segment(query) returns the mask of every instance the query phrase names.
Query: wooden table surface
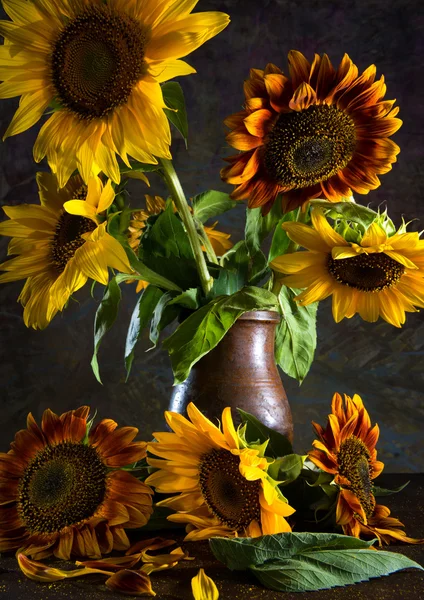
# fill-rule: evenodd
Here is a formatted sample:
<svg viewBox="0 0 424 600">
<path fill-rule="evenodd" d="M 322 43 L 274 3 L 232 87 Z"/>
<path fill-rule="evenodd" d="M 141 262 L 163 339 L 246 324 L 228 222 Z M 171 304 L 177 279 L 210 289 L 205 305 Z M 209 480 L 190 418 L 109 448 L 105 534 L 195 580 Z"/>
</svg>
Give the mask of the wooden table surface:
<svg viewBox="0 0 424 600">
<path fill-rule="evenodd" d="M 340 600 L 424 600 L 424 573 L 417 570 L 408 570 L 360 584 L 311 593 L 278 593 L 263 588 L 252 575 L 245 572 L 231 572 L 215 559 L 209 550 L 208 542 L 182 544 L 196 560 L 183 562 L 178 568 L 152 574 L 152 584 L 158 600 L 192 600 L 190 581 L 202 565 L 206 573 L 214 579 L 220 592 L 220 600 Z M 93 576 L 48 584 L 38 584 L 25 578 L 19 569 L 15 557 L 10 555 L 3 555 L 0 559 L 0 600 L 118 600 L 129 596 L 113 593 L 104 586 L 104 577 Z M 381 499 L 390 507 L 393 515 L 405 522 L 407 534 L 412 537 L 424 537 L 424 474 L 398 474 L 380 477 L 381 485 L 395 487 L 410 479 L 409 485 L 402 493 Z M 391 545 L 388 549 L 400 552 L 424 566 L 424 545 Z M 175 539 L 175 532 L 160 532 L 160 534 Z M 66 563 L 58 563 L 54 566 L 64 567 Z"/>
</svg>

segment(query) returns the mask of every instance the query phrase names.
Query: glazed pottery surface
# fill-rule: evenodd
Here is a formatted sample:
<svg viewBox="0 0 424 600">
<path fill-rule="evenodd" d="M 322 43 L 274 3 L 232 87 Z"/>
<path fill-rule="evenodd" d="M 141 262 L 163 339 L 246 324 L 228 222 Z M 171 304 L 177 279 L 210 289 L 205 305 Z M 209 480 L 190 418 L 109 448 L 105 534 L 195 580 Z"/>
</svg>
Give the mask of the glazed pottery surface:
<svg viewBox="0 0 424 600">
<path fill-rule="evenodd" d="M 246 313 L 239 318 L 216 347 L 195 364 L 187 380 L 174 388 L 169 409 L 185 415 L 187 406 L 191 401 L 210 419 L 214 422 L 221 417 L 222 410 L 230 405 L 235 423 L 240 423 L 236 409 L 240 408 L 254 415 L 265 425 L 282 433 L 292 440 L 293 428 L 290 406 L 274 359 L 274 347 L 275 331 L 281 317 L 277 312 L 267 311 L 255 311 Z"/>
</svg>

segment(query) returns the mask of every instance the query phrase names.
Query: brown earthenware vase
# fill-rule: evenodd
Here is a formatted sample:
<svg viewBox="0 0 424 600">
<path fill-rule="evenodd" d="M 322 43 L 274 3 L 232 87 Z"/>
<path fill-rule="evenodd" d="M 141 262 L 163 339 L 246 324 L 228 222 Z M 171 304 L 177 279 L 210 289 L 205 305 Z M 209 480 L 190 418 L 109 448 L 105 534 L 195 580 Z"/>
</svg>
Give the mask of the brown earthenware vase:
<svg viewBox="0 0 424 600">
<path fill-rule="evenodd" d="M 283 385 L 274 360 L 274 344 L 276 328 L 280 320 L 280 316 L 277 312 L 267 311 L 256 311 L 246 313 L 238 319 L 215 349 L 210 352 L 195 364 L 187 380 L 174 388 L 169 410 L 185 414 L 187 405 L 192 402 L 210 419 L 221 418 L 222 411 L 227 406 L 231 406 L 234 421 L 240 423 L 236 408 L 240 408 L 254 415 L 265 425 L 284 434 L 292 441 L 293 431 L 291 411 Z"/>
</svg>

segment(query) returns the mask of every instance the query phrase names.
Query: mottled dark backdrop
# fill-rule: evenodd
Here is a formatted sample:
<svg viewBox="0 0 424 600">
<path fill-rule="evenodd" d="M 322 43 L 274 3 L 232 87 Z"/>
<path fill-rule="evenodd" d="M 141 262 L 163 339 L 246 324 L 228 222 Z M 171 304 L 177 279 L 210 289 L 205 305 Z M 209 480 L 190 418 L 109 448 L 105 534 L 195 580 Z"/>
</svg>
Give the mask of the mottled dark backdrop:
<svg viewBox="0 0 424 600">
<path fill-rule="evenodd" d="M 422 74 L 424 29 L 421 0 L 199 0 L 199 10 L 221 10 L 229 13 L 233 19 L 228 29 L 188 58 L 199 73 L 181 80 L 187 99 L 190 123 L 190 145 L 187 153 L 180 138 L 173 143 L 173 154 L 187 194 L 192 195 L 208 188 L 229 189 L 218 179 L 222 156 L 228 154 L 224 139 L 223 117 L 240 109 L 243 100 L 242 83 L 250 67 L 262 68 L 269 60 L 286 69 L 286 54 L 292 48 L 301 50 L 311 58 L 314 52 L 326 52 L 336 64 L 346 51 L 362 70 L 373 62 L 386 77 L 389 98 L 397 98 L 405 124 L 395 138 L 403 150 L 392 172 L 382 177 L 383 187 L 366 197 L 357 197 L 375 207 L 386 201 L 393 219 L 422 219 L 416 226 L 422 228 L 424 209 L 422 198 L 423 96 Z M 0 337 L 2 352 L 0 370 L 2 410 L 0 429 L 0 450 L 5 449 L 15 430 L 23 426 L 27 412 L 32 411 L 38 418 L 47 406 L 60 412 L 87 402 L 102 415 L 116 418 L 123 424 L 137 424 L 145 437 L 162 425 L 162 411 L 167 407 L 172 381 L 168 358 L 160 349 L 143 353 L 150 346 L 146 336 L 140 345 L 129 384 L 124 383 L 123 356 L 125 333 L 136 297 L 132 286 L 125 286 L 120 318 L 102 346 L 100 360 L 104 386 L 98 384 L 91 373 L 92 329 L 96 305 L 83 289 L 77 296 L 76 301 L 43 332 L 28 331 L 23 325 L 20 306 L 15 302 L 22 284 L 1 285 Z M 355 318 L 337 325 L 332 322 L 329 304 L 325 301 L 319 310 L 319 341 L 316 361 L 307 379 L 300 388 L 295 381 L 284 378 L 294 415 L 297 451 L 306 452 L 312 439 L 310 420 L 324 421 L 333 391 L 362 394 L 373 418 L 381 427 L 380 455 L 390 471 L 423 471 L 424 449 L 421 441 L 424 422 L 423 378 L 424 324 L 422 313 L 410 315 L 403 329 L 397 330 L 384 322 L 372 325 Z M 30 152 L 37 133 L 35 128 L 0 145 L 1 160 L 0 183 L 1 203 L 8 204 L 36 201 L 35 171 Z M 221 227 L 239 240 L 243 227 L 242 207 L 221 219 Z M 0 134 L 4 132 L 17 104 L 16 100 L 1 102 Z M 151 191 L 163 191 L 153 177 Z M 5 256 L 6 242 L 1 240 L 1 254 Z M 147 190 L 133 187 L 140 196 Z"/>
</svg>

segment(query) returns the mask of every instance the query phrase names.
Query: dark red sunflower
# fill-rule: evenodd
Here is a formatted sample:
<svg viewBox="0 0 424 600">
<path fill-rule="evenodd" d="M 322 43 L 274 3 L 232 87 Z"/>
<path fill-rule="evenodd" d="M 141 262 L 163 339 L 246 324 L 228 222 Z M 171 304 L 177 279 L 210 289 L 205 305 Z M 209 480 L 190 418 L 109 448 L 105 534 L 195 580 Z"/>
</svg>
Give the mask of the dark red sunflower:
<svg viewBox="0 0 424 600">
<path fill-rule="evenodd" d="M 44 412 L 40 428 L 30 412 L 27 421 L 27 429 L 18 431 L 8 453 L 0 453 L 0 552 L 18 550 L 39 560 L 50 555 L 66 560 L 73 554 L 82 557 L 98 558 L 112 550 L 128 550 L 129 542 L 125 529 L 142 527 L 148 521 L 152 512 L 151 488 L 122 467 L 132 464 L 146 457 L 146 442 L 132 442 L 139 431 L 135 427 L 118 427 L 114 420 L 104 419 L 91 429 L 88 421 L 89 407 L 84 406 L 58 416 L 49 409 Z"/>
<path fill-rule="evenodd" d="M 398 540 L 408 543 L 424 543 L 423 539 L 417 539 L 406 536 L 403 523 L 397 519 L 390 516 L 390 511 L 386 506 L 377 504 L 374 494 L 373 480 L 383 471 L 384 464 L 377 460 L 376 446 L 379 436 L 379 428 L 377 424 L 373 426 L 361 398 L 356 394 L 351 398 L 345 394 L 343 398 L 337 392 L 332 398 L 332 412 L 328 417 L 326 429 L 322 428 L 318 423 L 312 423 L 319 438 L 313 442 L 314 449 L 308 453 L 310 460 L 323 471 L 334 475 L 334 483 L 339 489 L 336 511 L 336 523 L 342 527 L 344 534 L 356 537 L 377 537 L 380 544 Z"/>
<path fill-rule="evenodd" d="M 249 79 L 244 83 L 245 103 L 243 110 L 228 117 L 224 122 L 232 131 L 226 135 L 228 143 L 242 153 L 225 159 L 230 165 L 221 170 L 222 180 L 237 185 L 231 196 L 235 200 L 247 199 L 249 208 L 262 206 L 263 215 L 268 212 L 279 193 L 283 193 L 283 210 L 287 212 L 302 205 L 310 199 L 320 197 L 336 202 L 355 193 L 366 194 L 380 185 L 379 175 L 389 171 L 400 149 L 389 137 L 397 131 L 403 122 L 396 117 L 399 109 L 393 107 L 395 100 L 383 100 L 386 90 L 383 76 L 375 82 L 376 68 L 373 64 L 359 76 L 358 69 L 346 53 L 336 71 L 325 53 L 321 58 L 317 53 L 311 65 L 299 51 L 289 51 L 289 77 L 285 76 L 280 69 L 271 63 L 263 70 L 251 69 Z"/>
</svg>

